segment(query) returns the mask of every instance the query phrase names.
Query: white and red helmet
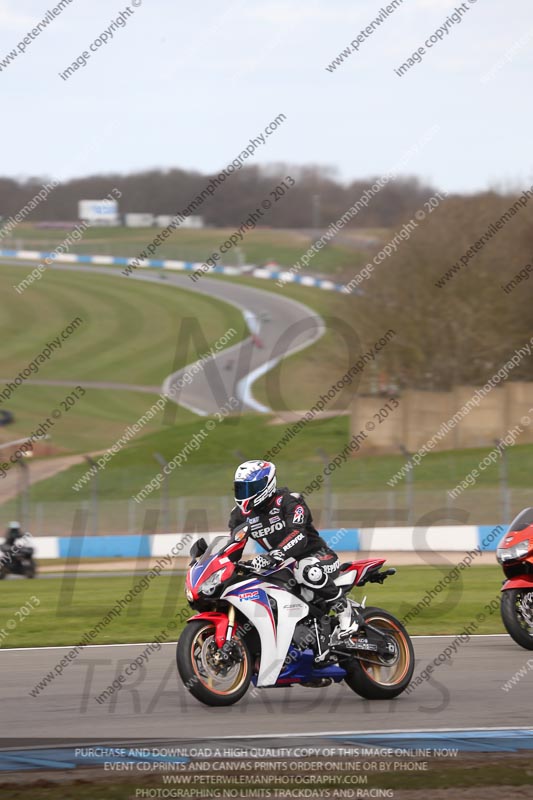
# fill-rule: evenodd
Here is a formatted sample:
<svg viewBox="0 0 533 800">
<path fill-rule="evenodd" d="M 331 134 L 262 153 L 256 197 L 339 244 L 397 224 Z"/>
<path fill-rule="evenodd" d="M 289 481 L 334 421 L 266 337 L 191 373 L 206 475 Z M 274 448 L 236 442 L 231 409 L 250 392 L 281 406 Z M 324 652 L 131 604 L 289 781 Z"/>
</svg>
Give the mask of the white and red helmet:
<svg viewBox="0 0 533 800">
<path fill-rule="evenodd" d="M 258 460 L 250 460 L 240 464 L 235 473 L 234 484 L 234 495 L 237 506 L 245 513 L 249 513 L 252 509 L 257 508 L 274 495 L 276 491 L 276 469 L 274 463 Z"/>
</svg>

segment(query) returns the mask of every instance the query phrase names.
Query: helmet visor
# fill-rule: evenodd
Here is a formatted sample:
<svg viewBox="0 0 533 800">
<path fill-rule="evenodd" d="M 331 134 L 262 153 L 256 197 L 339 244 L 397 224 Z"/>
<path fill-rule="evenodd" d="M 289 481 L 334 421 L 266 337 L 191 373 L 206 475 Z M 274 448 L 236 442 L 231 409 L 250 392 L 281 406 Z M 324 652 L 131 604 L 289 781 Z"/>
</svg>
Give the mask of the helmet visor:
<svg viewBox="0 0 533 800">
<path fill-rule="evenodd" d="M 267 486 L 268 480 L 268 475 L 255 481 L 234 481 L 234 495 L 236 500 L 244 500 L 253 497 L 261 492 Z"/>
</svg>

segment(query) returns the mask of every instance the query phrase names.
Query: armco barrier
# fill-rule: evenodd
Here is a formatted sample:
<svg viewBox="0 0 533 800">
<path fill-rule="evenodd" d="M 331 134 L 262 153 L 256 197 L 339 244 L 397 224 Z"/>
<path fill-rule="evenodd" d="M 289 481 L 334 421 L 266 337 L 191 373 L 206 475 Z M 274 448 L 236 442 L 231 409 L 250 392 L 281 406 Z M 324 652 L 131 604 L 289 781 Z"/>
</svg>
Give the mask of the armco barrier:
<svg viewBox="0 0 533 800">
<path fill-rule="evenodd" d="M 342 292 L 344 287 L 329 280 L 317 278 L 307 275 L 299 275 L 280 270 L 258 267 L 251 265 L 244 268 L 217 265 L 206 272 L 232 276 L 244 275 L 269 280 L 277 280 L 282 278 L 284 283 L 293 283 L 329 291 Z M 118 257 L 103 255 L 99 256 L 68 254 L 58 254 L 47 252 L 0 249 L 0 257 L 29 261 L 43 262 L 46 258 L 57 262 L 104 265 L 128 266 L 138 260 L 134 258 Z M 193 272 L 204 265 L 199 262 L 192 262 L 173 260 L 167 260 L 145 259 L 138 262 L 138 268 L 151 268 Z"/>
<path fill-rule="evenodd" d="M 505 532 L 505 526 L 434 526 L 427 529 L 402 527 L 363 529 L 324 529 L 321 534 L 331 548 L 340 553 L 361 551 L 366 552 L 468 552 L 479 547 L 485 551 L 494 551 Z M 130 535 L 63 537 L 34 537 L 32 543 L 36 549 L 36 556 L 42 558 L 145 558 L 166 556 L 185 533 L 167 533 L 151 535 Z M 187 557 L 192 542 L 203 536 L 209 544 L 216 536 L 227 535 L 227 530 L 204 534 L 194 533 L 181 555 Z M 251 556 L 255 552 L 262 552 L 256 542 L 249 542 L 244 553 Z"/>
</svg>

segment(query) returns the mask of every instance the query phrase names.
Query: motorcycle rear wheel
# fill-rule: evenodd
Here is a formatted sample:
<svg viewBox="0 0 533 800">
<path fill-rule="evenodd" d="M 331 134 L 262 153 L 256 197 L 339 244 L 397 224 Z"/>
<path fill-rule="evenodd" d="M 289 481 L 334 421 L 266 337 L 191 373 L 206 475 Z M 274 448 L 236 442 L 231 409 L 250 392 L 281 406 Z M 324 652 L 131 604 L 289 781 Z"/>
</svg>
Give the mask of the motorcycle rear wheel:
<svg viewBox="0 0 533 800">
<path fill-rule="evenodd" d="M 532 591 L 525 589 L 510 589 L 502 592 L 500 609 L 503 623 L 508 633 L 515 642 L 525 649 L 529 650 L 533 650 L 533 626 L 530 626 L 522 614 L 520 609 L 520 605 L 528 595 L 533 595 Z M 533 608 L 533 598 L 530 598 L 530 603 Z"/>
<path fill-rule="evenodd" d="M 215 642 L 215 628 L 212 623 L 198 619 L 187 624 L 177 643 L 176 658 L 179 674 L 185 686 L 191 694 L 204 704 L 211 706 L 229 706 L 239 701 L 247 691 L 252 675 L 252 664 L 250 654 L 245 642 L 239 639 L 238 645 L 241 652 L 242 660 L 231 666 L 224 675 L 220 672 L 220 668 L 213 659 L 218 649 Z"/>
<path fill-rule="evenodd" d="M 410 637 L 403 625 L 391 614 L 377 607 L 369 607 L 361 611 L 365 621 L 382 631 L 392 638 L 397 649 L 395 661 L 388 665 L 386 659 L 380 659 L 376 653 L 369 653 L 369 660 L 352 658 L 346 668 L 348 673 L 345 679 L 346 684 L 355 692 L 366 699 L 391 699 L 402 693 L 410 683 L 415 665 L 414 650 Z"/>
</svg>

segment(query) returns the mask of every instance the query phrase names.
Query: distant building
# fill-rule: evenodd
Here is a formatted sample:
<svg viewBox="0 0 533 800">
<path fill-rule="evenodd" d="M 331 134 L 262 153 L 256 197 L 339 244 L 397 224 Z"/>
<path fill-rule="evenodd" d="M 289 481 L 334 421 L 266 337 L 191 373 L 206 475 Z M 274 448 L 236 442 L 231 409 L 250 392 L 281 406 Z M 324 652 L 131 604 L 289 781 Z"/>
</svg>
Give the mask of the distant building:
<svg viewBox="0 0 533 800">
<path fill-rule="evenodd" d="M 194 216 L 194 215 L 185 218 L 179 225 L 179 228 L 199 229 L 204 227 L 204 218 L 201 216 Z M 155 218 L 155 220 L 157 227 L 164 228 L 171 224 L 175 216 L 169 215 L 160 215 Z"/>
<path fill-rule="evenodd" d="M 124 215 L 124 223 L 126 227 L 131 227 L 135 228 L 144 227 L 150 227 L 154 225 L 155 219 L 154 215 L 150 213 L 128 213 Z"/>
<path fill-rule="evenodd" d="M 81 221 L 84 221 L 96 226 L 116 226 L 120 224 L 118 201 L 105 198 L 100 200 L 80 200 L 78 204 L 78 216 Z"/>
</svg>

